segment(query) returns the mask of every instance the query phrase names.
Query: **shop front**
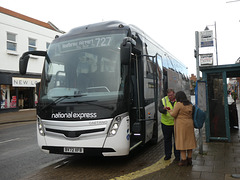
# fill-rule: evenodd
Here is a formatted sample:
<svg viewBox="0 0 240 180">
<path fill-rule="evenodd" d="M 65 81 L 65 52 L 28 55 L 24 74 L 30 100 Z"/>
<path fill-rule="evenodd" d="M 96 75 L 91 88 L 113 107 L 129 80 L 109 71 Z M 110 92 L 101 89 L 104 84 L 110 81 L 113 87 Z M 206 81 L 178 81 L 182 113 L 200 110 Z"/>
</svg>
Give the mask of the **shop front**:
<svg viewBox="0 0 240 180">
<path fill-rule="evenodd" d="M 1 108 L 0 106 L 0 111 L 8 111 L 22 109 L 33 108 L 35 107 L 37 102 L 36 89 L 36 83 L 41 81 L 40 80 L 40 76 L 38 75 L 29 75 L 24 77 L 20 77 L 19 74 L 9 73 L 0 73 L 0 89 L 1 93 L 0 100 Z"/>
</svg>

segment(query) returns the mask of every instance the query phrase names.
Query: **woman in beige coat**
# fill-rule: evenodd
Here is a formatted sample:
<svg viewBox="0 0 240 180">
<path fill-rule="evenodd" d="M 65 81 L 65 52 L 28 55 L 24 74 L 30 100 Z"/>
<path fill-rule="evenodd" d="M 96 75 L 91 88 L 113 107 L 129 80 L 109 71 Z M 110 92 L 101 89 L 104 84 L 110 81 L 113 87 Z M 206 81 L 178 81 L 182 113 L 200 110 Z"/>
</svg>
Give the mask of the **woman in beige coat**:
<svg viewBox="0 0 240 180">
<path fill-rule="evenodd" d="M 181 151 L 180 152 L 181 156 L 181 160 L 179 163 L 180 166 L 188 165 L 192 165 L 192 150 L 196 148 L 196 141 L 194 131 L 194 126 L 192 116 L 192 106 L 191 102 L 187 99 L 186 94 L 182 91 L 180 91 L 176 93 L 176 98 L 177 102 L 173 110 L 169 110 L 170 115 L 174 117 L 175 118 L 174 123 L 175 139 L 176 149 Z"/>
</svg>

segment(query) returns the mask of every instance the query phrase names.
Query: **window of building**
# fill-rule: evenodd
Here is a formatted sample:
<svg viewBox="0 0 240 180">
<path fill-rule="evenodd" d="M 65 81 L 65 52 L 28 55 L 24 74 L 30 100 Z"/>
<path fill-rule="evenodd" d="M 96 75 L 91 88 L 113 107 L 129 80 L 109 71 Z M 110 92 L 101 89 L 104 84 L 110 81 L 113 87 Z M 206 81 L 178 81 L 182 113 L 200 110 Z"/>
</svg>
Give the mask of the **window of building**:
<svg viewBox="0 0 240 180">
<path fill-rule="evenodd" d="M 16 34 L 8 32 L 7 33 L 7 50 L 16 51 L 17 50 L 16 35 Z"/>
<path fill-rule="evenodd" d="M 28 43 L 29 41 L 28 45 L 29 43 L 28 48 L 28 50 L 31 51 L 35 51 L 37 49 L 36 44 L 36 40 L 31 38 L 29 38 Z"/>
</svg>

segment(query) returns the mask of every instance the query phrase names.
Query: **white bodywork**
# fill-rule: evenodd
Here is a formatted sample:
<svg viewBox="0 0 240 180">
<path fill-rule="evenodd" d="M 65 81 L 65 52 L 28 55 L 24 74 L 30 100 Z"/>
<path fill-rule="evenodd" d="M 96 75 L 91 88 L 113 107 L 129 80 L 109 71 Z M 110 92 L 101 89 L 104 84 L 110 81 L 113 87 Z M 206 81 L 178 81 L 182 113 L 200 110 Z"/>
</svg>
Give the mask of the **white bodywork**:
<svg viewBox="0 0 240 180">
<path fill-rule="evenodd" d="M 122 120 L 116 134 L 112 136 L 108 136 L 109 128 L 111 128 L 112 118 L 108 119 L 81 121 L 61 121 L 41 120 L 45 132 L 45 136 L 42 136 L 38 131 L 37 135 L 40 148 L 43 146 L 60 147 L 71 147 L 92 148 L 111 148 L 116 152 L 104 152 L 103 155 L 106 156 L 120 156 L 129 154 L 130 144 L 130 123 L 129 116 L 124 116 Z M 102 129 L 103 127 L 105 131 L 82 134 L 78 137 L 71 138 L 67 137 L 62 133 L 58 133 L 47 131 L 47 129 L 51 129 L 65 131 L 74 131 L 91 130 Z"/>
</svg>

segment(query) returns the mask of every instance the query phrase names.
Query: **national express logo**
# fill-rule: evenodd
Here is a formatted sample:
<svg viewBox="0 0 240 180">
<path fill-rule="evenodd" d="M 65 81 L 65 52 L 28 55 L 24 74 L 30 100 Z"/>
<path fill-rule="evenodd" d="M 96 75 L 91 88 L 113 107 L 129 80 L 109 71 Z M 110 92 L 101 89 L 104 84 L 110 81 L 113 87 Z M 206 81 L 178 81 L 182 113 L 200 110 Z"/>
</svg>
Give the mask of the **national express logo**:
<svg viewBox="0 0 240 180">
<path fill-rule="evenodd" d="M 76 113 L 70 112 L 66 113 L 60 112 L 56 112 L 58 113 L 53 113 L 51 117 L 54 119 L 72 119 L 70 118 L 79 119 L 85 118 L 89 119 L 91 118 L 95 118 L 97 117 L 97 113 Z"/>
</svg>

